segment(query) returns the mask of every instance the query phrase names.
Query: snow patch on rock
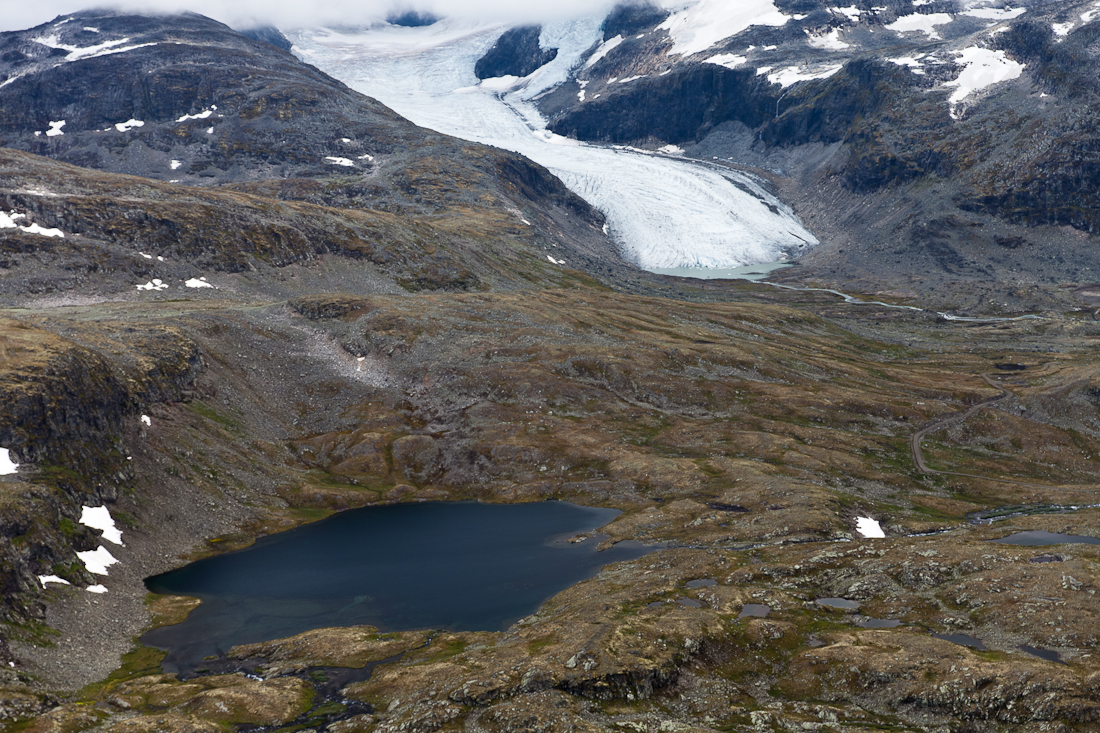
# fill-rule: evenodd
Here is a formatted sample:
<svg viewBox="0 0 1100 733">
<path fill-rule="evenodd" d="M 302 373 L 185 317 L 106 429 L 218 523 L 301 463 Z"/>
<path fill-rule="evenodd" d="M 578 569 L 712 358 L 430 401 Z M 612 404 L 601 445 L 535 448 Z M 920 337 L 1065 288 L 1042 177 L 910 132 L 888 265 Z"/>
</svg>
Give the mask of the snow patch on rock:
<svg viewBox="0 0 1100 733">
<path fill-rule="evenodd" d="M 843 64 L 836 64 L 814 69 L 809 69 L 798 66 L 787 67 L 767 74 L 768 80 L 785 88 L 802 81 L 827 78 L 832 76 L 842 68 Z M 764 70 L 760 69 L 758 74 Z"/>
<path fill-rule="evenodd" d="M 93 551 L 77 552 L 77 557 L 82 561 L 89 572 L 99 575 L 108 575 L 107 568 L 111 565 L 118 563 L 117 559 L 113 557 L 105 547 L 101 546 Z"/>
<path fill-rule="evenodd" d="M 14 463 L 11 458 L 9 449 L 4 448 L 0 448 L 0 476 L 16 474 L 20 464 Z"/>
<path fill-rule="evenodd" d="M 44 589 L 47 583 L 55 583 L 67 585 L 71 585 L 70 582 L 56 575 L 41 575 L 37 578 Z"/>
<path fill-rule="evenodd" d="M 83 506 L 79 522 L 84 525 L 101 531 L 104 539 L 118 545 L 123 546 L 121 531 L 117 527 L 106 506 L 98 507 Z M 144 415 L 142 419 L 147 419 Z"/>
<path fill-rule="evenodd" d="M 943 85 L 958 87 L 949 97 L 953 115 L 956 106 L 972 93 L 1001 82 L 1018 78 L 1026 66 L 1008 58 L 1003 50 L 993 50 L 976 47 L 970 47 L 957 52 L 957 62 L 965 67 L 957 79 Z"/>
<path fill-rule="evenodd" d="M 26 218 L 26 214 L 11 211 L 7 213 L 0 210 L 0 229 L 13 228 L 17 228 L 24 232 L 31 234 L 37 234 L 43 236 L 64 238 L 65 234 L 60 229 L 52 228 L 45 228 L 35 223 L 25 225 L 17 224 L 17 220 Z"/>
<path fill-rule="evenodd" d="M 122 132 L 127 132 L 135 128 L 144 126 L 144 121 L 138 120 L 132 118 L 125 122 L 115 124 L 114 126 L 117 131 Z"/>
<path fill-rule="evenodd" d="M 879 522 L 873 518 L 865 517 L 857 517 L 857 532 L 865 538 L 885 538 L 885 534 Z"/>
</svg>

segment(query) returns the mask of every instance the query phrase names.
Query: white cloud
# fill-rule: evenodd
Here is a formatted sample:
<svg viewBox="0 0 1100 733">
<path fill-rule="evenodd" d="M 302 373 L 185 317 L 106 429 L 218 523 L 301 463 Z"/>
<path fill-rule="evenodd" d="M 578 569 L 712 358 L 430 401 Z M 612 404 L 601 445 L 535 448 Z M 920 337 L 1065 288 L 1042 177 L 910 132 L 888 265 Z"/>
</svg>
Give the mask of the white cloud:
<svg viewBox="0 0 1100 733">
<path fill-rule="evenodd" d="M 499 20 L 507 22 L 545 21 L 609 10 L 615 0 L 558 0 L 553 3 L 507 0 L 425 0 L 421 2 L 404 2 L 400 0 L 237 0 L 125 0 L 113 3 L 96 3 L 91 0 L 43 0 L 37 3 L 15 4 L 0 14 L 0 30 L 20 30 L 49 22 L 57 16 L 93 7 L 111 7 L 130 12 L 176 12 L 187 10 L 205 15 L 238 28 L 268 23 L 286 29 L 331 24 L 355 25 L 369 23 L 392 12 L 410 7 L 442 16 Z"/>
</svg>

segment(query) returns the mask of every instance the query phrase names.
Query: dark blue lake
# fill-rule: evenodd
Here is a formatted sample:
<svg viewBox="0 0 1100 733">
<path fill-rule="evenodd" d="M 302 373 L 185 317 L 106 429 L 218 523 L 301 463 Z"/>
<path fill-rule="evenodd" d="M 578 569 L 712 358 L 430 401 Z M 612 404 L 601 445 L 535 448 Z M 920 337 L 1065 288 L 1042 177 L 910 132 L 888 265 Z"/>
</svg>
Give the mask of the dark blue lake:
<svg viewBox="0 0 1100 733">
<path fill-rule="evenodd" d="M 315 628 L 369 624 L 385 631 L 420 629 L 500 630 L 537 609 L 550 596 L 597 573 L 606 564 L 638 557 L 657 549 L 626 541 L 599 553 L 596 539 L 571 544 L 567 539 L 605 525 L 619 514 L 618 510 L 584 507 L 562 501 L 504 505 L 468 502 L 400 504 L 346 511 L 319 522 L 259 540 L 247 549 L 198 561 L 178 570 L 146 579 L 146 586 L 155 593 L 199 597 L 203 602 L 183 623 L 150 631 L 141 641 L 169 651 L 165 671 L 194 671 L 206 656 L 222 654 L 235 645 L 285 637 Z"/>
</svg>

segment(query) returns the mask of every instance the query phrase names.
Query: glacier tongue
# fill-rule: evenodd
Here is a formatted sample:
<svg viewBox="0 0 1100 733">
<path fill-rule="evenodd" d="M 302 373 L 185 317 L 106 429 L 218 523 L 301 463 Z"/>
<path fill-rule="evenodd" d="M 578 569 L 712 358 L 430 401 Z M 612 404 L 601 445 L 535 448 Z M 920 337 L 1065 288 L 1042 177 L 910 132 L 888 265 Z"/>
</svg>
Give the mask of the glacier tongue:
<svg viewBox="0 0 1100 733">
<path fill-rule="evenodd" d="M 715 166 L 630 149 L 583 144 L 551 134 L 530 99 L 561 81 L 599 39 L 601 16 L 544 26 L 543 46 L 560 48 L 556 59 L 508 91 L 513 85 L 481 84 L 472 71 L 477 60 L 492 46 L 504 28 L 449 20 L 423 28 L 380 26 L 352 34 L 312 28 L 288 33 L 299 56 L 358 91 L 380 101 L 419 125 L 461 138 L 516 151 L 552 170 L 567 186 L 606 215 L 610 232 L 626 258 L 643 268 L 732 267 L 774 261 L 797 253 L 817 242 L 784 204 L 768 193 L 754 177 Z"/>
</svg>

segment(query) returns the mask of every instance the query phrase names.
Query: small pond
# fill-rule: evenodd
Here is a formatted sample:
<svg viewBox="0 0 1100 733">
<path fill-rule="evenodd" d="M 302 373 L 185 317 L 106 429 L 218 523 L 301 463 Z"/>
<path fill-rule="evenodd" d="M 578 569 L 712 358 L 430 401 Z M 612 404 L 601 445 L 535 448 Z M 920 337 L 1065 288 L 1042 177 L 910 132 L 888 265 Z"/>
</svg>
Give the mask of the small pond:
<svg viewBox="0 0 1100 733">
<path fill-rule="evenodd" d="M 890 619 L 880 619 L 867 617 L 859 620 L 855 622 L 857 627 L 869 629 L 887 629 L 896 628 L 900 626 L 902 622 L 898 620 Z"/>
<path fill-rule="evenodd" d="M 766 618 L 771 610 L 770 606 L 765 604 L 745 604 L 742 608 L 738 618 Z"/>
<path fill-rule="evenodd" d="M 1054 533 L 1040 530 L 1033 530 L 1020 532 L 995 540 L 991 542 L 1023 546 L 1045 546 L 1059 544 L 1100 544 L 1100 539 L 1093 537 L 1081 535 L 1071 535 Z"/>
<path fill-rule="evenodd" d="M 597 537 L 574 543 L 567 540 L 607 524 L 619 514 L 618 510 L 584 507 L 564 502 L 501 505 L 470 502 L 401 504 L 346 511 L 319 522 L 259 540 L 251 548 L 206 559 L 146 580 L 148 589 L 157 593 L 199 597 L 203 602 L 182 624 L 156 629 L 143 636 L 143 643 L 168 650 L 165 671 L 193 672 L 206 656 L 226 653 L 231 646 L 285 637 L 316 628 L 368 624 L 386 631 L 426 628 L 457 630 L 500 630 L 536 610 L 544 600 L 578 582 L 596 575 L 604 565 L 641 556 L 657 549 L 626 541 L 599 553 Z"/>
<path fill-rule="evenodd" d="M 932 635 L 936 638 L 948 641 L 959 645 L 973 648 L 980 651 L 985 651 L 988 649 L 981 640 L 965 634 L 945 634 L 935 633 Z"/>
<path fill-rule="evenodd" d="M 820 598 L 815 601 L 817 604 L 831 608 L 846 610 L 854 610 L 859 608 L 861 604 L 859 602 L 847 599 L 835 597 L 829 597 L 825 598 Z"/>
</svg>

